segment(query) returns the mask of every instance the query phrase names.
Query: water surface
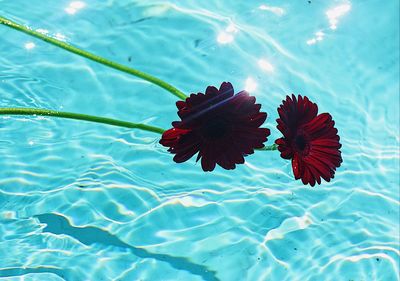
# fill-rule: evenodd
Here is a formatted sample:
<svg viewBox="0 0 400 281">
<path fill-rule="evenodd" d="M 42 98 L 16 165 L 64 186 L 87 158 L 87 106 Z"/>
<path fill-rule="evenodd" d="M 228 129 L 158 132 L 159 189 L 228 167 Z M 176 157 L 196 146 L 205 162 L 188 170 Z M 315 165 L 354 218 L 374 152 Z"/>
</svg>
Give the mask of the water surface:
<svg viewBox="0 0 400 281">
<path fill-rule="evenodd" d="M 290 162 L 281 159 L 278 152 L 258 152 L 246 158 L 246 163 L 231 172 L 218 168 L 212 173 L 204 173 L 194 159 L 178 165 L 158 142 L 160 136 L 151 133 L 74 121 L 39 117 L 0 117 L 0 280 L 8 280 L 70 280 L 346 280 L 399 280 L 399 26 L 399 1 L 364 1 L 181 1 L 44 1 L 0 0 L 0 14 L 77 46 L 164 79 L 189 94 L 226 81 L 231 81 L 237 91 L 246 89 L 256 96 L 269 116 L 265 126 L 271 129 L 268 145 L 281 135 L 276 128 L 277 108 L 287 93 L 304 94 L 319 105 L 320 112 L 330 112 L 340 133 L 344 161 L 332 181 L 313 188 L 293 179 Z M 0 107 L 36 107 L 99 115 L 168 128 L 176 118 L 175 97 L 155 86 L 77 56 L 0 25 Z"/>
</svg>

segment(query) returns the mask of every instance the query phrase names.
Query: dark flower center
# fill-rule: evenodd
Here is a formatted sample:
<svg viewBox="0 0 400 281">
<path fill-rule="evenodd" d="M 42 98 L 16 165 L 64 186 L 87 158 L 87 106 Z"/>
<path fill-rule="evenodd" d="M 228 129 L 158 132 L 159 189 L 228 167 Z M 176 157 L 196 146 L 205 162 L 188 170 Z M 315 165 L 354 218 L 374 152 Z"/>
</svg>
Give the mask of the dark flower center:
<svg viewBox="0 0 400 281">
<path fill-rule="evenodd" d="M 307 142 L 304 136 L 302 135 L 297 135 L 295 139 L 295 143 L 297 148 L 301 151 L 302 151 L 306 148 Z"/>
<path fill-rule="evenodd" d="M 229 122 L 228 122 L 224 119 L 214 119 L 207 122 L 203 125 L 202 129 L 202 133 L 205 138 L 216 139 L 224 137 L 230 131 L 230 127 Z"/>
</svg>

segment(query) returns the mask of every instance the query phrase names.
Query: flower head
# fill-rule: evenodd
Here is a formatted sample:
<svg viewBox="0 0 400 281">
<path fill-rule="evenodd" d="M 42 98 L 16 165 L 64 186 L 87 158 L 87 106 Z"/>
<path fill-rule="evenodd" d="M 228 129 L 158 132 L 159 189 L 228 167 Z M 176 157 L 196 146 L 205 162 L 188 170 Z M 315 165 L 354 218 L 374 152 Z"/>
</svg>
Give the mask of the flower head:
<svg viewBox="0 0 400 281">
<path fill-rule="evenodd" d="M 292 97 L 287 96 L 283 103 L 278 109 L 279 116 L 277 128 L 284 136 L 275 141 L 283 159 L 292 159 L 292 167 L 295 179 L 301 179 L 304 184 L 309 184 L 313 187 L 316 183 L 321 184 L 321 178 L 329 182 L 334 176 L 336 168 L 340 166 L 342 161 L 338 132 L 334 125 L 334 121 L 329 113 L 323 113 L 318 115 L 318 108 L 316 104 L 311 102 L 307 97 L 303 97 L 299 95 L 297 99 L 293 94 Z"/>
<path fill-rule="evenodd" d="M 244 156 L 254 153 L 254 148 L 262 148 L 270 133 L 269 129 L 259 128 L 264 122 L 267 116 L 266 112 L 260 112 L 261 105 L 255 103 L 256 99 L 245 91 L 235 94 L 231 83 L 223 82 L 218 90 L 215 86 L 208 86 L 205 93 L 192 94 L 184 101 L 178 101 L 176 104 L 181 121 L 176 121 L 172 123 L 173 128 L 165 131 L 159 143 L 169 148 L 168 151 L 175 155 L 173 159 L 178 163 L 186 161 L 198 152 L 197 161 L 200 159 L 203 171 L 212 171 L 217 164 L 226 169 L 234 169 L 236 164 L 244 164 Z"/>
</svg>

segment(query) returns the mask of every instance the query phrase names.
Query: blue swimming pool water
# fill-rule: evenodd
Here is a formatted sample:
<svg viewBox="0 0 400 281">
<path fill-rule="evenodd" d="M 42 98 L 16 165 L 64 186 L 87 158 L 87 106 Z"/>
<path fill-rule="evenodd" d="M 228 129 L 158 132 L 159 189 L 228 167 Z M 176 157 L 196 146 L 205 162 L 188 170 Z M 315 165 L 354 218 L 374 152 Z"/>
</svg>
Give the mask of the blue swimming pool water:
<svg viewBox="0 0 400 281">
<path fill-rule="evenodd" d="M 158 142 L 159 136 L 151 133 L 82 122 L 39 117 L 1 116 L 0 124 L 0 280 L 256 280 L 374 280 L 391 281 L 399 278 L 399 1 L 363 1 L 211 1 L 44 1 L 0 0 L 0 14 L 84 49 L 162 78 L 187 93 L 203 91 L 209 85 L 218 85 L 223 81 L 231 81 L 236 90 L 247 89 L 255 96 L 269 116 L 265 125 L 272 130 L 267 145 L 280 136 L 275 124 L 276 109 L 286 94 L 295 93 L 306 95 L 319 106 L 320 111 L 331 113 L 341 136 L 343 163 L 332 181 L 313 188 L 293 179 L 290 162 L 282 159 L 277 152 L 260 151 L 246 158 L 246 163 L 229 172 L 218 167 L 213 173 L 204 173 L 194 159 L 178 165 Z M 6 27 L 0 25 L 0 107 L 35 107 L 99 115 L 168 128 L 176 118 L 175 97 L 163 90 L 148 83 L 69 53 Z"/>
</svg>

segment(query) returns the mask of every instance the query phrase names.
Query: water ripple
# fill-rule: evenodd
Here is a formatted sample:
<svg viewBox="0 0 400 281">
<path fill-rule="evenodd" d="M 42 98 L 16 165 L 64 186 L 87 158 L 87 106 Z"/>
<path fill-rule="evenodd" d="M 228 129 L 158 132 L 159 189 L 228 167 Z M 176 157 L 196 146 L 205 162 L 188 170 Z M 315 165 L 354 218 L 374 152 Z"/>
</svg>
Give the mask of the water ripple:
<svg viewBox="0 0 400 281">
<path fill-rule="evenodd" d="M 280 136 L 275 123 L 277 107 L 287 93 L 300 93 L 317 102 L 320 111 L 332 114 L 340 134 L 344 161 L 331 182 L 312 188 L 294 180 L 291 164 L 274 152 L 258 152 L 245 158 L 247 163 L 230 172 L 219 168 L 212 173 L 204 173 L 194 159 L 182 164 L 173 163 L 171 155 L 158 142 L 160 136 L 143 132 L 75 121 L 38 117 L 0 117 L 0 241 L 0 277 L 23 276 L 37 280 L 289 280 L 398 280 L 399 252 L 399 132 L 398 88 L 399 65 L 398 30 L 393 24 L 398 18 L 399 4 L 392 1 L 300 1 L 291 3 L 256 1 L 241 1 L 227 5 L 226 1 L 111 1 L 93 1 L 71 14 L 72 3 L 53 5 L 36 0 L 28 4 L 22 1 L 0 1 L 4 15 L 102 56 L 153 74 L 189 93 L 203 91 L 209 85 L 218 85 L 223 81 L 231 81 L 238 92 L 252 82 L 252 92 L 268 114 L 265 126 L 271 129 L 270 143 Z M 0 65 L 0 105 L 40 107 L 105 116 L 169 128 L 176 115 L 175 98 L 149 83 L 83 59 L 5 27 L 0 27 L 2 38 Z M 331 26 L 334 12 L 339 13 L 344 4 L 352 7 Z"/>
</svg>

